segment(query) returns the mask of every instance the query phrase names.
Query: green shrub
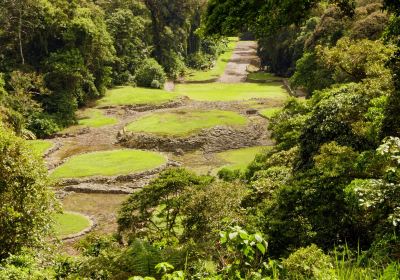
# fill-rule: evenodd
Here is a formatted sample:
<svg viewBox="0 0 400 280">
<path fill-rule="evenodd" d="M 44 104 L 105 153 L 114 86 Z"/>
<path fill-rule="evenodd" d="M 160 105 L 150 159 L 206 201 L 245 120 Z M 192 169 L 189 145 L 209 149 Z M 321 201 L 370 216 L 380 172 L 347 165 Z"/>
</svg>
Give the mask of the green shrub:
<svg viewBox="0 0 400 280">
<path fill-rule="evenodd" d="M 127 236 L 130 240 L 137 238 L 144 237 L 149 240 L 156 241 L 175 242 L 182 229 L 179 225 L 182 219 L 182 213 L 184 205 L 187 200 L 187 191 L 193 188 L 199 188 L 212 182 L 213 178 L 208 176 L 200 176 L 181 168 L 171 168 L 160 173 L 159 177 L 150 182 L 149 184 L 139 191 L 134 193 L 124 202 L 120 211 L 118 220 L 119 228 L 119 233 L 123 236 Z"/>
<path fill-rule="evenodd" d="M 215 182 L 210 184 L 189 189 L 186 193 L 186 202 L 183 208 L 183 216 L 182 223 L 184 230 L 182 241 L 186 241 L 190 240 L 194 241 L 197 246 L 196 252 L 199 256 L 202 252 L 208 260 L 212 253 L 207 248 L 212 247 L 218 239 L 218 232 L 233 223 L 238 224 L 242 224 L 246 221 L 242 211 L 241 202 L 247 191 L 246 187 L 240 183 Z M 208 244 L 208 246 L 203 245 Z"/>
<path fill-rule="evenodd" d="M 166 75 L 163 68 L 162 67 L 155 59 L 147 59 L 145 60 L 144 60 L 142 65 L 137 72 L 136 77 L 136 82 L 138 86 L 147 87 L 154 87 L 158 81 L 157 87 L 160 88 L 163 86 L 166 80 Z"/>
<path fill-rule="evenodd" d="M 24 246 L 33 248 L 43 246 L 43 242 L 47 237 L 51 230 L 52 215 L 55 202 L 53 193 L 49 189 L 50 182 L 48 178 L 48 173 L 43 161 L 40 156 L 32 153 L 29 145 L 4 128 L 0 125 L 0 149 L 1 153 L 0 172 L 0 260 L 11 254 L 19 253 Z"/>
<path fill-rule="evenodd" d="M 206 70 L 211 68 L 213 64 L 213 59 L 215 58 L 211 55 L 206 54 L 199 52 L 197 52 L 190 55 L 189 56 L 187 60 L 187 65 L 191 68 L 199 70 Z"/>
<path fill-rule="evenodd" d="M 53 271 L 44 269 L 39 266 L 39 259 L 37 259 L 30 254 L 26 253 L 23 253 L 18 255 L 12 255 L 0 264 L 0 280 L 34 280 L 53 279 Z"/>
<path fill-rule="evenodd" d="M 219 170 L 217 174 L 219 179 L 223 180 L 227 182 L 231 182 L 236 180 L 240 178 L 241 176 L 241 171 L 238 169 L 232 170 L 228 168 L 223 168 Z"/>
<path fill-rule="evenodd" d="M 151 88 L 160 89 L 162 86 L 158 80 L 153 80 L 151 83 Z"/>
<path fill-rule="evenodd" d="M 32 118 L 27 128 L 31 131 L 39 138 L 43 138 L 52 135 L 60 130 L 60 128 L 57 123 L 55 119 L 49 115 L 45 113 L 42 113 Z"/>
<path fill-rule="evenodd" d="M 165 55 L 164 53 L 163 61 L 159 62 L 164 66 L 166 72 L 170 78 L 176 79 L 180 77 L 181 76 L 183 76 L 186 71 L 186 67 L 184 61 L 184 59 L 181 54 L 179 54 L 174 51 L 168 51 L 164 50 Z"/>
<path fill-rule="evenodd" d="M 299 249 L 293 253 L 286 259 L 282 263 L 284 268 L 286 272 L 287 279 L 292 279 L 296 280 L 305 279 L 309 280 L 314 279 L 318 279 L 319 271 L 321 271 L 333 267 L 329 256 L 325 255 L 323 251 L 313 244 L 307 247 Z"/>
</svg>

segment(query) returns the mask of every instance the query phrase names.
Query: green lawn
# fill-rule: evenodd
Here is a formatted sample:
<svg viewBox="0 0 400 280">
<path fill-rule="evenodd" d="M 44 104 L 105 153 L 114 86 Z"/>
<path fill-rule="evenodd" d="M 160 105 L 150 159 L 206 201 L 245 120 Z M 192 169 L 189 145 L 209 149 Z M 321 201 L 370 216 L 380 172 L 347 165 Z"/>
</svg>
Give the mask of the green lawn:
<svg viewBox="0 0 400 280">
<path fill-rule="evenodd" d="M 94 152 L 80 155 L 69 158 L 65 163 L 58 167 L 52 172 L 51 177 L 56 178 L 73 178 L 94 176 L 98 175 L 105 176 L 124 175 L 156 168 L 167 162 L 167 159 L 161 154 L 154 152 L 138 150 L 131 150 L 126 149 L 120 150 Z"/>
<path fill-rule="evenodd" d="M 155 104 L 160 104 L 168 102 L 173 100 L 177 98 L 177 95 L 174 93 L 168 92 L 164 90 L 156 89 L 141 88 L 137 87 L 125 86 L 127 87 L 118 87 L 107 91 L 106 96 L 98 101 L 97 106 L 101 107 L 108 106 L 134 105 Z"/>
<path fill-rule="evenodd" d="M 287 92 L 282 85 L 283 84 L 277 82 L 277 83 L 260 84 L 256 83 L 239 83 L 235 84 L 221 83 L 193 84 L 181 84 L 176 86 L 176 92 L 182 95 L 188 96 L 190 99 L 200 101 L 236 101 L 249 100 L 255 98 L 260 98 L 280 100 L 285 100 L 288 96 Z"/>
<path fill-rule="evenodd" d="M 34 152 L 40 155 L 44 155 L 46 152 L 48 150 L 53 147 L 54 144 L 51 141 L 47 140 L 31 140 L 27 141 L 28 144 Z"/>
<path fill-rule="evenodd" d="M 282 108 L 273 107 L 271 108 L 267 108 L 259 111 L 260 115 L 261 115 L 267 118 L 270 118 L 278 112 L 281 111 Z"/>
<path fill-rule="evenodd" d="M 215 66 L 211 69 L 207 71 L 194 71 L 190 73 L 186 79 L 187 81 L 196 82 L 206 81 L 218 78 L 224 73 L 226 66 L 230 59 L 236 46 L 238 41 L 238 37 L 229 37 L 229 41 L 227 51 L 220 55 L 217 60 Z"/>
<path fill-rule="evenodd" d="M 77 213 L 67 212 L 64 213 L 55 215 L 55 232 L 58 238 L 59 237 L 64 237 L 68 235 L 78 233 L 87 228 L 90 226 L 90 222 L 87 217 L 84 216 Z"/>
<path fill-rule="evenodd" d="M 165 113 L 155 113 L 141 117 L 127 126 L 126 131 L 151 133 L 165 135 L 172 135 L 181 136 L 191 134 L 199 131 L 205 128 L 210 128 L 219 125 L 237 126 L 247 124 L 247 119 L 239 114 L 234 112 L 228 111 L 213 110 L 207 111 L 198 111 L 181 110 Z"/>
<path fill-rule="evenodd" d="M 248 80 L 257 82 L 258 81 L 262 82 L 260 81 L 272 80 L 277 78 L 274 74 L 265 72 L 255 72 L 253 73 L 249 73 L 247 77 Z"/>
<path fill-rule="evenodd" d="M 78 125 L 88 127 L 100 127 L 117 123 L 117 119 L 112 117 L 108 117 L 104 115 L 102 111 L 98 109 L 88 109 L 80 113 L 79 119 L 78 121 Z"/>
<path fill-rule="evenodd" d="M 248 165 L 248 164 L 252 162 L 257 154 L 266 149 L 270 149 L 270 147 L 262 146 L 255 146 L 257 147 L 253 147 L 231 150 L 225 151 L 217 154 L 217 157 L 223 161 L 227 163 L 225 167 L 233 170 L 235 169 L 239 169 L 244 170 Z"/>
</svg>

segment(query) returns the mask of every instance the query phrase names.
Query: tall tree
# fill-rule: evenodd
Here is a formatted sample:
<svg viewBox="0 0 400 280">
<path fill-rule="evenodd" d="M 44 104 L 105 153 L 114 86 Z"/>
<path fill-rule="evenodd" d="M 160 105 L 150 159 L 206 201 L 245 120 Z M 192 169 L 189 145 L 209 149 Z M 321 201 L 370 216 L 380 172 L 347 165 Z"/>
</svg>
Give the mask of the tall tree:
<svg viewBox="0 0 400 280">
<path fill-rule="evenodd" d="M 219 33 L 230 35 L 240 32 L 247 28 L 259 35 L 265 35 L 281 27 L 287 26 L 291 24 L 296 24 L 307 18 L 311 10 L 321 1 L 317 0 L 255 0 L 251 1 L 241 0 L 211 0 L 208 6 L 205 24 L 205 31 L 210 34 Z M 353 13 L 353 1 L 349 0 L 332 0 L 329 2 L 337 3 L 342 10 L 349 14 Z"/>
<path fill-rule="evenodd" d="M 385 6 L 384 7 L 393 14 L 386 33 L 386 38 L 396 44 L 398 48 L 396 52 L 389 63 L 389 66 L 393 72 L 393 80 L 395 84 L 395 90 L 389 97 L 386 108 L 385 117 L 383 123 L 382 134 L 382 138 L 389 136 L 400 136 L 400 119 L 398 113 L 400 110 L 400 42 L 400 6 L 397 0 L 385 0 L 384 2 Z"/>
</svg>

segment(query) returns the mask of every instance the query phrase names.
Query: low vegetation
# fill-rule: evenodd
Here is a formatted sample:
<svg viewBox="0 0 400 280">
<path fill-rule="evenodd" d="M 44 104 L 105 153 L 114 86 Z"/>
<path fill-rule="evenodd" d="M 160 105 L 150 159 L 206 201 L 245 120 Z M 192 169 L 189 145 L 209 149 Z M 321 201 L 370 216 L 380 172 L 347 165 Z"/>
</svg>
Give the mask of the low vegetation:
<svg viewBox="0 0 400 280">
<path fill-rule="evenodd" d="M 256 98 L 263 98 L 267 99 L 280 100 L 284 101 L 288 96 L 287 92 L 283 87 L 281 83 L 270 83 L 266 84 L 248 83 L 233 84 L 219 83 L 207 83 L 203 84 L 187 84 L 177 85 L 176 92 L 182 95 L 187 96 L 192 100 L 201 101 L 235 101 L 248 100 Z"/>
<path fill-rule="evenodd" d="M 47 151 L 55 145 L 50 141 L 48 140 L 30 140 L 28 141 L 27 142 L 29 147 L 36 153 L 40 155 L 44 155 L 46 152 Z"/>
<path fill-rule="evenodd" d="M 231 170 L 235 170 L 238 169 L 243 171 L 254 159 L 256 155 L 260 153 L 264 150 L 270 149 L 272 147 L 259 146 L 255 146 L 257 147 L 251 147 L 232 150 L 230 150 L 218 153 L 216 156 L 220 159 L 227 164 L 223 167 Z"/>
<path fill-rule="evenodd" d="M 113 117 L 109 117 L 104 115 L 104 112 L 98 109 L 86 109 L 86 110 L 80 113 L 78 117 L 78 124 L 79 126 L 88 127 L 93 127 L 95 128 L 109 125 L 116 124 L 117 123 L 117 119 Z"/>
<path fill-rule="evenodd" d="M 197 82 L 212 81 L 219 78 L 224 72 L 227 64 L 231 57 L 236 46 L 238 41 L 238 37 L 229 37 L 226 47 L 221 50 L 222 54 L 218 56 L 218 58 L 212 68 L 206 71 L 202 70 L 192 71 L 189 72 L 186 78 L 186 81 L 191 82 Z"/>
<path fill-rule="evenodd" d="M 97 106 L 100 107 L 114 106 L 129 105 L 138 105 L 151 104 L 155 105 L 164 103 L 172 101 L 176 99 L 177 95 L 173 93 L 162 90 L 156 89 L 151 89 L 135 87 L 127 86 L 125 87 L 120 87 L 107 91 L 105 97 L 98 101 Z"/>
<path fill-rule="evenodd" d="M 135 132 L 153 133 L 155 134 L 177 136 L 184 136 L 198 132 L 203 129 L 213 127 L 218 125 L 233 126 L 241 126 L 247 124 L 247 119 L 236 112 L 215 110 L 206 111 L 181 110 L 162 113 L 154 113 L 140 118 L 130 124 L 126 127 L 126 131 Z"/>
<path fill-rule="evenodd" d="M 277 108 L 271 107 L 273 108 L 268 108 L 260 110 L 259 113 L 260 115 L 269 119 L 279 112 L 280 112 L 281 108 Z"/>
<path fill-rule="evenodd" d="M 68 212 L 67 212 L 60 214 L 56 214 L 54 219 L 55 221 L 55 232 L 57 237 L 61 238 L 65 237 L 69 235 L 78 233 L 86 229 L 90 226 L 90 222 L 88 218 L 78 213 Z"/>
<path fill-rule="evenodd" d="M 252 82 L 262 82 L 273 81 L 277 79 L 279 79 L 279 77 L 276 77 L 274 74 L 266 72 L 251 72 L 253 73 L 249 73 L 247 77 L 247 81 Z"/>
<path fill-rule="evenodd" d="M 96 176 L 105 176 L 124 175 L 148 170 L 156 168 L 166 163 L 166 158 L 162 155 L 158 153 L 139 150 L 115 150 L 111 151 L 94 152 L 75 156 L 68 159 L 62 165 L 58 167 L 51 173 L 51 177 L 56 178 L 74 178 Z"/>
</svg>

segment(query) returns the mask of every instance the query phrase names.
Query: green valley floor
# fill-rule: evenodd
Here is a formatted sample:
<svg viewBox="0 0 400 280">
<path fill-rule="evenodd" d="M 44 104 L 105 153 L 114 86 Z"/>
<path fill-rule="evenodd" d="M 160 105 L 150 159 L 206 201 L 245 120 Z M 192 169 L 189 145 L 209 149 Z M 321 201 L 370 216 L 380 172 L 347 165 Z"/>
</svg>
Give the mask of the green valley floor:
<svg viewBox="0 0 400 280">
<path fill-rule="evenodd" d="M 107 234 L 116 230 L 116 213 L 121 203 L 129 194 L 145 185 L 162 170 L 171 166 L 181 166 L 200 174 L 216 174 L 220 168 L 244 169 L 254 158 L 258 152 L 270 148 L 273 144 L 268 130 L 269 118 L 282 107 L 285 101 L 289 96 L 280 78 L 263 73 L 251 73 L 249 82 L 246 82 L 249 66 L 253 69 L 258 67 L 259 63 L 256 54 L 256 46 L 254 42 L 231 40 L 232 53 L 226 55 L 231 59 L 222 61 L 216 66 L 225 70 L 215 69 L 208 73 L 198 73 L 190 79 L 190 83 L 168 84 L 167 90 L 158 90 L 128 87 L 121 87 L 109 90 L 104 98 L 100 100 L 92 107 L 80 111 L 78 124 L 63 131 L 56 137 L 50 140 L 32 142 L 32 149 L 44 155 L 52 178 L 61 182 L 56 191 L 62 199 L 64 210 L 81 213 L 93 219 L 97 225 L 96 230 Z M 87 221 L 83 218 L 69 214 L 57 218 L 64 224 L 59 231 L 61 236 L 81 230 L 87 226 Z M 211 74 L 214 78 L 217 72 L 216 81 L 206 82 Z M 144 146 L 148 142 L 150 147 Z"/>
</svg>

